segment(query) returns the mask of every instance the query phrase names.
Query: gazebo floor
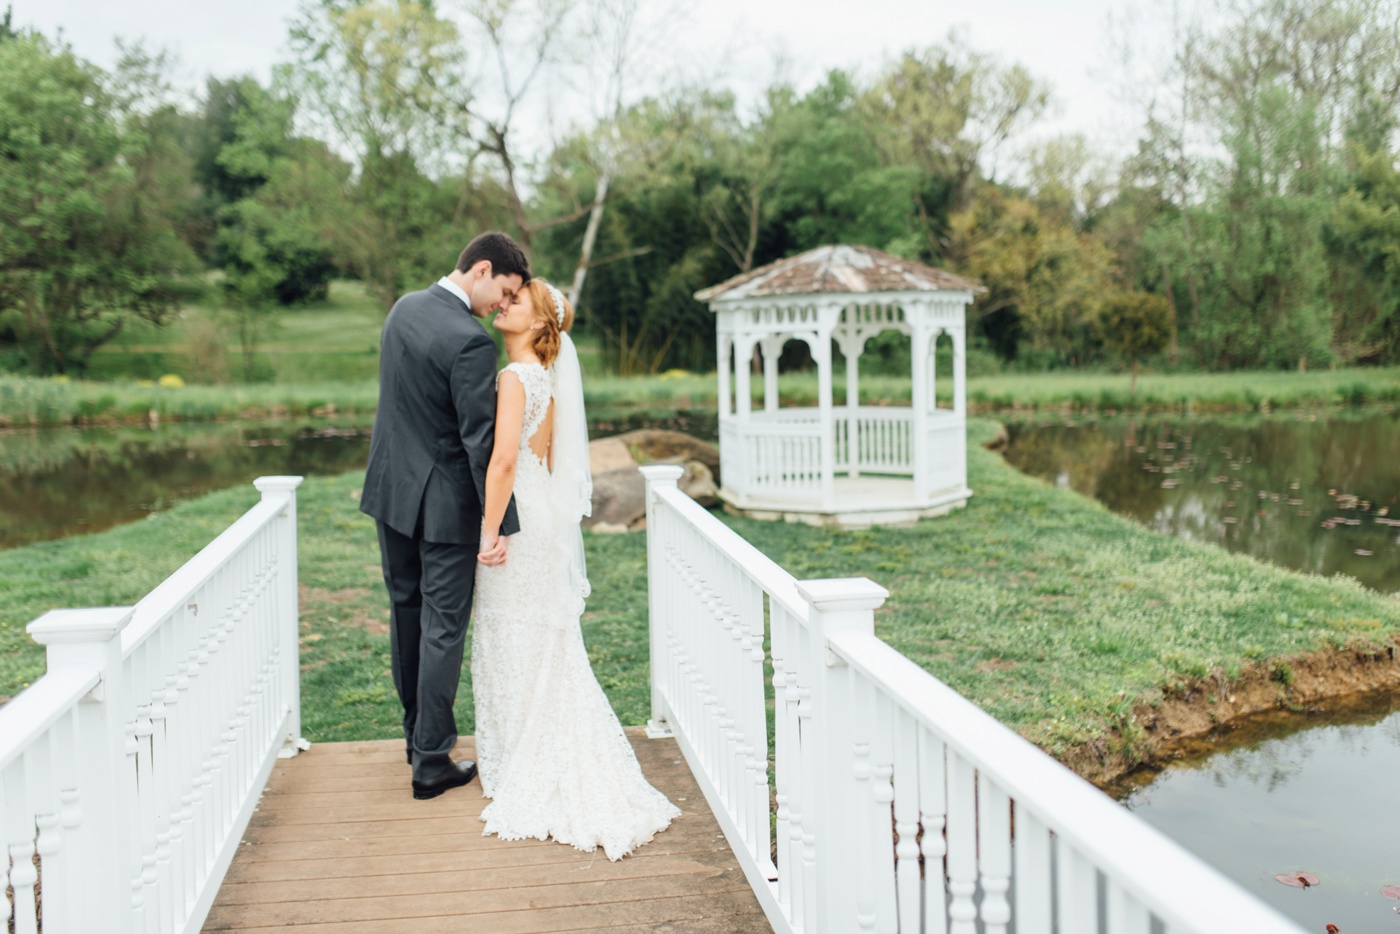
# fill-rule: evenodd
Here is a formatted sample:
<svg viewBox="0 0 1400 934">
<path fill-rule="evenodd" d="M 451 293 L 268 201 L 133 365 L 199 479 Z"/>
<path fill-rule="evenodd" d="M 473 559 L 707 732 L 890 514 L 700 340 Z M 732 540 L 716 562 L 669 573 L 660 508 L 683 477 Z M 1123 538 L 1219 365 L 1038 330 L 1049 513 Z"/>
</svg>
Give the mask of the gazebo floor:
<svg viewBox="0 0 1400 934">
<path fill-rule="evenodd" d="M 627 729 L 647 778 L 684 811 L 672 826 L 631 855 L 613 864 L 600 850 L 591 855 L 557 843 L 532 840 L 512 842 L 482 836 L 479 816 L 485 804 L 478 781 L 425 802 L 412 799 L 402 741 L 317 744 L 294 759 L 278 762 L 203 929 L 207 932 L 296 930 L 308 934 L 482 932 L 653 931 L 740 934 L 772 930 L 674 740 L 648 740 L 640 727 Z M 474 739 L 460 740 L 457 757 L 474 758 Z"/>
<path fill-rule="evenodd" d="M 787 498 L 771 498 L 760 496 L 737 497 L 730 490 L 721 490 L 719 495 L 727 512 L 761 520 L 783 520 L 821 526 L 837 526 L 845 528 L 864 528 L 876 525 L 909 525 L 921 519 L 945 514 L 966 504 L 973 492 L 967 488 L 938 489 L 923 501 L 915 499 L 912 478 L 864 475 L 856 477 L 836 477 L 833 482 L 835 507 L 825 511 L 817 501 L 808 502 Z"/>
</svg>

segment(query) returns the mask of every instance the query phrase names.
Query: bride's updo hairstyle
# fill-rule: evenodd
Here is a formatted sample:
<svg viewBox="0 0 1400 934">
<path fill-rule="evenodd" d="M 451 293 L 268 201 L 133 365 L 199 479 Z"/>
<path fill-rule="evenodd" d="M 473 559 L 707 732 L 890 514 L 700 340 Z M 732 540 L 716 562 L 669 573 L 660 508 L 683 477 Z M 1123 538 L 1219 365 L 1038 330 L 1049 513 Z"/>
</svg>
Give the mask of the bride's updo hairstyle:
<svg viewBox="0 0 1400 934">
<path fill-rule="evenodd" d="M 561 343 L 560 334 L 571 329 L 574 319 L 574 311 L 568 299 L 542 279 L 532 278 L 523 288 L 530 293 L 536 317 L 545 326 L 537 331 L 533 344 L 533 350 L 545 367 L 551 366 L 558 355 Z M 562 306 L 562 317 L 555 297 L 556 293 Z"/>
</svg>

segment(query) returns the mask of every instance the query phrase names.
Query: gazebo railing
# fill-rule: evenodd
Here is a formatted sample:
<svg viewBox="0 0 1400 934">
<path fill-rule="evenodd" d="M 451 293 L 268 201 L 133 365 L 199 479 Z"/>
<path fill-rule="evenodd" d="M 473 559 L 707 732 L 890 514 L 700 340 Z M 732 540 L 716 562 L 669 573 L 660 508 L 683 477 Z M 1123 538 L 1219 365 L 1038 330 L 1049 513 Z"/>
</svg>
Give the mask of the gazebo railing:
<svg viewBox="0 0 1400 934">
<path fill-rule="evenodd" d="M 0 710 L 0 835 L 8 858 L 0 866 L 0 885 L 12 888 L 4 907 L 14 934 L 36 934 L 41 916 L 44 934 L 189 934 L 200 929 L 277 756 L 300 748 L 300 719 L 296 544 L 296 477 L 261 477 L 256 483 L 264 498 L 135 606 L 53 611 L 30 624 L 30 635 L 47 647 L 48 672 Z"/>
<path fill-rule="evenodd" d="M 1116 934 L 1252 932 L 1303 934 L 1300 928 L 1132 814 L 876 637 L 872 615 L 887 594 L 869 580 L 798 581 L 676 488 L 680 467 L 643 467 L 647 483 L 652 735 L 674 735 L 774 930 L 782 934 L 885 932 L 944 934 Z M 766 723 L 768 686 L 772 686 L 772 743 Z"/>
<path fill-rule="evenodd" d="M 747 419 L 729 418 L 720 421 L 722 472 L 727 486 L 754 498 L 808 500 L 820 496 L 822 487 L 821 445 L 823 432 L 817 408 L 791 408 L 750 412 Z M 913 411 L 903 407 L 862 406 L 855 409 L 839 406 L 833 408 L 833 476 L 883 475 L 913 477 L 915 467 Z M 928 415 L 929 490 L 963 489 L 966 482 L 965 418 L 945 409 Z"/>
</svg>

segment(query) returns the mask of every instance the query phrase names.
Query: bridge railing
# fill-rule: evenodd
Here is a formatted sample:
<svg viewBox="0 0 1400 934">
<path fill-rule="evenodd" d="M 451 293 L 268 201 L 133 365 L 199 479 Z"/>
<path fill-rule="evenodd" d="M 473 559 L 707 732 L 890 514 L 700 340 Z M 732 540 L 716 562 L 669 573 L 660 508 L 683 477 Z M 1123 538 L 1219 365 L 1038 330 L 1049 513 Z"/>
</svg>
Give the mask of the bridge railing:
<svg viewBox="0 0 1400 934">
<path fill-rule="evenodd" d="M 1293 924 L 875 637 L 872 615 L 888 593 L 866 579 L 798 581 L 677 489 L 680 467 L 643 467 L 647 480 L 652 736 L 675 735 L 770 922 L 777 932 L 919 932 L 1049 934 L 1214 934 L 1218 932 L 1302 932 Z"/>
<path fill-rule="evenodd" d="M 10 894 L 3 906 L 15 934 L 126 934 L 171 934 L 200 930 L 276 758 L 305 747 L 300 728 L 295 492 L 301 477 L 265 477 L 255 481 L 263 499 L 134 607 L 52 610 L 27 629 L 47 650 L 47 673 L 0 710 L 0 841 L 6 849 L 0 867 Z"/>
</svg>

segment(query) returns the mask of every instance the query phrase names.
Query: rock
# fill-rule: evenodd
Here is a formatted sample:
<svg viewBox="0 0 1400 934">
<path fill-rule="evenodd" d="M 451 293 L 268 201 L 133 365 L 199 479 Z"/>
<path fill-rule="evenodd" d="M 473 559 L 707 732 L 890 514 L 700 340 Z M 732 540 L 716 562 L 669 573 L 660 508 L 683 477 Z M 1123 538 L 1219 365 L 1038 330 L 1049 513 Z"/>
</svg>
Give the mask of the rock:
<svg viewBox="0 0 1400 934">
<path fill-rule="evenodd" d="M 645 516 L 645 481 L 636 465 L 593 474 L 593 501 L 592 515 L 583 520 L 584 528 L 595 528 L 600 525 L 619 526 L 624 530 L 638 518 Z"/>
<path fill-rule="evenodd" d="M 637 429 L 609 439 L 620 442 L 628 448 L 629 452 L 635 450 L 641 455 L 640 463 L 682 463 L 686 461 L 698 461 L 708 468 L 714 482 L 718 485 L 720 478 L 720 461 L 718 448 L 714 445 L 681 432 L 661 429 Z"/>
<path fill-rule="evenodd" d="M 681 464 L 685 472 L 677 483 L 679 488 L 706 509 L 719 506 L 718 487 L 711 471 L 706 464 L 698 460 L 683 460 L 678 457 L 662 459 L 654 462 L 664 464 Z"/>
<path fill-rule="evenodd" d="M 589 447 L 590 471 L 595 476 L 614 470 L 626 468 L 635 468 L 637 464 L 626 443 L 618 438 L 614 437 L 591 441 Z"/>
</svg>

